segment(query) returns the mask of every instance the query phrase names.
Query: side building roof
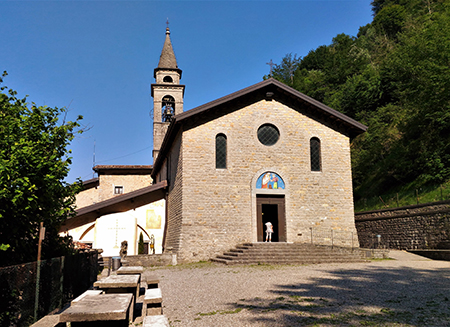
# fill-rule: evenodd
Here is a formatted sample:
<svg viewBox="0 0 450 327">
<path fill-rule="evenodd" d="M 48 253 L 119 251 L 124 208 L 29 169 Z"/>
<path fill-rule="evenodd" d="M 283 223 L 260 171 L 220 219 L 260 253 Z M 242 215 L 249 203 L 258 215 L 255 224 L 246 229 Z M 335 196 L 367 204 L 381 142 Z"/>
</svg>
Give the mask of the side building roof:
<svg viewBox="0 0 450 327">
<path fill-rule="evenodd" d="M 92 168 L 99 175 L 150 175 L 153 169 L 153 165 L 97 165 Z"/>
</svg>

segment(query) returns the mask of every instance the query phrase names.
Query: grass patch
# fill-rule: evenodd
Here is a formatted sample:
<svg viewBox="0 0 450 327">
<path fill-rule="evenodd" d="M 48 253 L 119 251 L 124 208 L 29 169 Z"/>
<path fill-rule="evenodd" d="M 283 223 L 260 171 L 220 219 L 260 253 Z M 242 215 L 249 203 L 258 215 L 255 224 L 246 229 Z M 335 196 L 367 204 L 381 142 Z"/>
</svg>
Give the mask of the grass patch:
<svg viewBox="0 0 450 327">
<path fill-rule="evenodd" d="M 376 262 L 379 261 L 383 261 L 394 260 L 396 259 L 388 258 L 371 258 L 368 260 Z"/>
<path fill-rule="evenodd" d="M 211 316 L 217 314 L 217 311 L 211 311 L 213 312 L 203 313 L 197 313 L 197 315 L 204 316 Z"/>
<path fill-rule="evenodd" d="M 197 313 L 197 315 L 202 316 L 210 316 L 218 314 L 224 315 L 222 314 L 232 314 L 239 313 L 244 308 L 238 308 L 234 310 L 225 310 L 215 311 L 204 313 Z"/>
<path fill-rule="evenodd" d="M 242 309 L 242 308 L 238 308 L 234 310 L 224 310 L 219 312 L 219 314 L 232 314 L 238 313 L 243 310 Z"/>
</svg>

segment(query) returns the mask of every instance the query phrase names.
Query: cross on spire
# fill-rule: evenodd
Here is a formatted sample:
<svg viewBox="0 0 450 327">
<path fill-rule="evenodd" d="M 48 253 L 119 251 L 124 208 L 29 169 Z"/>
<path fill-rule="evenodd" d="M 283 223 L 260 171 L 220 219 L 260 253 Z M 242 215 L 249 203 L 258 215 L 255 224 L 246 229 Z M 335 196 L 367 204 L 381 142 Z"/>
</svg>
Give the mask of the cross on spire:
<svg viewBox="0 0 450 327">
<path fill-rule="evenodd" d="M 166 26 L 167 24 L 167 30 L 169 27 L 169 21 L 167 17 Z"/>
<path fill-rule="evenodd" d="M 271 58 L 270 62 L 266 63 L 267 64 L 270 66 L 270 72 L 269 76 L 273 77 L 272 76 L 273 66 L 275 65 L 272 60 Z"/>
</svg>

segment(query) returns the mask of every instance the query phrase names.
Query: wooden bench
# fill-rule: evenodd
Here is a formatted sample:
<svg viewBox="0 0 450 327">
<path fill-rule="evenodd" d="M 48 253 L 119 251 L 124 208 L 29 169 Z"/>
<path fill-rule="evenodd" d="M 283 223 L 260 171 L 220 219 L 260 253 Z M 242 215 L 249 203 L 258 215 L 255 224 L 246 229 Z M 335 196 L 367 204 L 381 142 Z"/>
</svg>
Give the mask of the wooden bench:
<svg viewBox="0 0 450 327">
<path fill-rule="evenodd" d="M 162 296 L 161 289 L 159 288 L 152 288 L 146 290 L 143 302 L 142 309 L 142 317 L 149 316 L 162 315 Z"/>
<path fill-rule="evenodd" d="M 160 282 L 158 277 L 155 276 L 157 275 L 142 275 L 143 279 L 146 283 L 147 284 L 147 288 L 158 288 L 159 286 L 159 282 Z"/>
<path fill-rule="evenodd" d="M 139 275 L 140 277 L 139 290 L 140 293 L 140 286 L 142 286 L 145 290 L 147 287 L 147 283 L 146 285 L 145 280 L 143 277 L 144 268 L 141 266 L 121 266 L 116 272 L 117 275 Z"/>
<path fill-rule="evenodd" d="M 143 321 L 143 327 L 170 327 L 168 319 L 163 315 L 155 315 L 153 316 L 146 316 Z"/>
<path fill-rule="evenodd" d="M 141 275 L 143 272 L 143 267 L 141 266 L 122 266 L 117 270 L 117 274 L 119 275 L 124 274 L 137 274 Z"/>
<path fill-rule="evenodd" d="M 60 323 L 65 323 L 74 327 L 114 326 L 115 327 L 127 327 L 133 323 L 133 315 L 134 311 L 133 298 L 134 298 L 133 294 L 101 294 L 93 296 L 86 296 L 81 299 L 59 314 Z"/>
</svg>

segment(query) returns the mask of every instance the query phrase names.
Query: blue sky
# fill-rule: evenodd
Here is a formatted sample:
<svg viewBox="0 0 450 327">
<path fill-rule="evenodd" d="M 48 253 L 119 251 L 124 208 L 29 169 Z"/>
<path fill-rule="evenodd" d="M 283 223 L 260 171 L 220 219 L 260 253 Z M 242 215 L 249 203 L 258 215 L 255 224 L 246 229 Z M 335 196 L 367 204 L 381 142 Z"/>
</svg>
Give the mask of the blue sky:
<svg viewBox="0 0 450 327">
<path fill-rule="evenodd" d="M 128 164 L 145 165 L 152 164 L 152 119 L 149 114 L 153 107 L 149 84 L 154 83 L 153 69 L 157 66 L 165 37 L 166 20 L 169 19 L 172 43 L 179 67 L 183 72 L 181 83 L 185 85 L 184 110 L 188 110 L 258 82 L 270 71 L 267 62 L 279 63 L 288 52 L 302 56 L 321 45 L 330 44 L 333 37 L 340 33 L 356 36 L 359 27 L 372 22 L 370 0 L 341 1 L 337 0 L 291 1 L 53 1 L 0 1 L 0 70 L 9 72 L 3 84 L 19 92 L 19 96 L 29 95 L 29 102 L 52 107 L 70 107 L 69 119 L 75 119 L 77 115 L 84 115 L 83 124 L 91 127 L 88 131 L 74 140 L 71 145 L 73 162 L 67 181 L 72 182 L 79 177 L 84 180 L 92 178 L 94 143 L 96 164 Z"/>
</svg>

